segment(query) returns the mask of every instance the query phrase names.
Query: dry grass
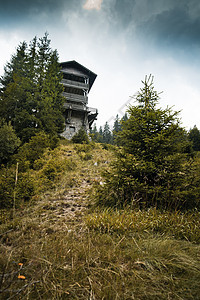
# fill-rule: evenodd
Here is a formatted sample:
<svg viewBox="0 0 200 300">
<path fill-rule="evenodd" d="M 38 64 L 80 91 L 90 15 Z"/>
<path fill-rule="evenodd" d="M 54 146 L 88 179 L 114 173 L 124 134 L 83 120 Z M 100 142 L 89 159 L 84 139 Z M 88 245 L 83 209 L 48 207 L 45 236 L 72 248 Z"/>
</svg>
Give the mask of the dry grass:
<svg viewBox="0 0 200 300">
<path fill-rule="evenodd" d="M 48 228 L 41 233 L 37 227 L 32 223 L 27 233 L 27 226 L 21 235 L 12 242 L 11 235 L 7 235 L 6 247 L 5 242 L 1 250 L 4 258 L 0 265 L 4 271 L 2 299 L 7 299 L 23 288 L 20 292 L 20 299 L 133 299 L 198 299 L 199 293 L 200 266 L 199 261 L 199 246 L 184 242 L 165 238 L 149 236 L 144 238 L 132 235 L 114 235 L 90 232 L 84 227 L 80 228 L 68 227 L 64 233 Z M 19 279 L 18 274 L 25 276 L 25 280 Z M 23 266 L 20 270 L 18 262 L 23 262 Z M 7 247 L 9 243 L 11 248 Z"/>
<path fill-rule="evenodd" d="M 85 217 L 85 222 L 89 228 L 103 233 L 116 233 L 123 234 L 127 232 L 137 233 L 142 234 L 154 234 L 167 235 L 173 238 L 190 241 L 194 243 L 199 243 L 200 239 L 200 212 L 196 211 L 184 213 L 180 212 L 159 211 L 159 210 L 152 208 L 147 210 L 113 210 L 111 209 L 97 210 L 91 213 Z"/>
<path fill-rule="evenodd" d="M 198 213 L 188 214 L 161 213 L 155 210 L 133 212 L 129 211 L 90 211 L 91 203 L 87 191 L 94 181 L 101 182 L 101 170 L 108 168 L 108 163 L 113 154 L 97 145 L 90 148 L 80 150 L 82 146 L 62 145 L 56 153 L 57 159 L 66 157 L 72 159 L 75 167 L 66 170 L 61 174 L 54 188 L 37 195 L 32 203 L 21 210 L 17 211 L 14 219 L 8 220 L 9 213 L 2 213 L 2 223 L 0 227 L 0 237 L 1 241 L 0 250 L 0 299 L 88 299 L 92 300 L 105 299 L 154 299 L 199 299 L 200 291 L 200 255 L 198 217 Z"/>
</svg>

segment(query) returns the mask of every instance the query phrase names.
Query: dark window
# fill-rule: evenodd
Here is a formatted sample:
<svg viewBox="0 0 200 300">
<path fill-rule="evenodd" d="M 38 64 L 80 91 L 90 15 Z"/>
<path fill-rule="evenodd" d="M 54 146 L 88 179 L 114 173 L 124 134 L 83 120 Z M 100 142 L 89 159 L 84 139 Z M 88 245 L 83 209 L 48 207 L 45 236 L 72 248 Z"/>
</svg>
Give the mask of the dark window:
<svg viewBox="0 0 200 300">
<path fill-rule="evenodd" d="M 70 126 L 70 132 L 74 133 L 75 131 L 75 127 L 74 126 Z"/>
</svg>

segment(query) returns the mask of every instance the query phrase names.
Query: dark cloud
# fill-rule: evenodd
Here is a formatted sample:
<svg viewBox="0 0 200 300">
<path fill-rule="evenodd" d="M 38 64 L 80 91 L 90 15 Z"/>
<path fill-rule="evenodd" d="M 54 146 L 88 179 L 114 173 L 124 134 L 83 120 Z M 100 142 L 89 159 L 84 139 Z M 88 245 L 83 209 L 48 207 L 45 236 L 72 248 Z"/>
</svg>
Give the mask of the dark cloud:
<svg viewBox="0 0 200 300">
<path fill-rule="evenodd" d="M 46 28 L 54 26 L 58 28 L 63 20 L 62 15 L 65 11 L 65 17 L 64 22 L 67 23 L 71 18 L 71 14 L 77 14 L 77 19 L 81 19 L 88 23 L 88 27 L 92 25 L 94 28 L 98 28 L 98 23 L 101 30 L 107 30 L 109 34 L 124 34 L 130 42 L 136 38 L 146 40 L 147 43 L 159 44 L 165 47 L 173 45 L 179 46 L 194 45 L 200 46 L 200 40 L 199 36 L 200 28 L 200 4 L 199 0 L 125 0 L 103 0 L 101 11 L 84 11 L 83 7 L 85 0 L 36 0 L 32 1 L 24 0 L 0 0 L 0 24 L 1 28 L 14 28 L 18 26 L 41 26 L 45 24 Z"/>
<path fill-rule="evenodd" d="M 45 22 L 49 22 L 49 24 L 57 19 L 59 22 L 59 15 L 62 13 L 66 6 L 69 13 L 76 8 L 80 7 L 80 1 L 78 0 L 36 0 L 32 1 L 24 0 L 10 0 L 6 1 L 4 0 L 0 0 L 0 25 L 6 27 L 10 27 L 14 25 L 20 26 L 22 24 L 30 24 L 34 25 L 34 19 L 37 20 L 38 16 L 43 16 Z M 56 27 L 56 22 L 55 25 Z"/>
<path fill-rule="evenodd" d="M 120 31 L 124 31 L 124 34 L 129 35 L 129 38 L 142 38 L 148 42 L 155 43 L 160 43 L 166 46 L 174 45 L 179 46 L 200 45 L 200 39 L 199 35 L 200 29 L 200 4 L 199 0 L 143 0 L 108 0 L 110 1 L 105 1 L 104 6 L 105 11 L 109 14 L 108 19 L 115 32 Z"/>
<path fill-rule="evenodd" d="M 8 15 L 7 16 L 10 14 L 14 14 L 15 13 L 23 15 L 25 11 L 26 12 L 30 12 L 33 9 L 37 9 L 42 11 L 45 10 L 52 11 L 50 10 L 56 9 L 62 7 L 62 6 L 65 1 L 63 0 L 57 0 L 59 1 L 51 0 L 36 0 L 32 1 L 20 0 L 10 0 L 6 1 L 2 0 L 0 1 L 0 5 L 1 11 L 0 9 L 1 16 L 3 12 L 4 13 Z M 69 5 L 72 3 L 72 0 L 70 2 L 70 0 L 68 1 Z"/>
<path fill-rule="evenodd" d="M 153 16 L 144 23 L 139 25 L 137 29 L 138 29 L 138 33 L 148 40 L 152 39 L 158 44 L 166 46 L 189 46 L 187 47 L 196 46 L 200 46 L 200 38 L 199 34 L 200 30 L 200 18 L 194 18 L 190 15 L 188 6 L 182 7 L 175 7 L 172 9 Z"/>
</svg>

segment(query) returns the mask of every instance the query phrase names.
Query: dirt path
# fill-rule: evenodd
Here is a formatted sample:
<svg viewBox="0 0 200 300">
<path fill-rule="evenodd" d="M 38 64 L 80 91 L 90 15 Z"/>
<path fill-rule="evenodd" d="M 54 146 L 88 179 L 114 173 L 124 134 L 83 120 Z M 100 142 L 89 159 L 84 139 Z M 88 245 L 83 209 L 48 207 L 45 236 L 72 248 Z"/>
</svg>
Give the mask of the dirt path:
<svg viewBox="0 0 200 300">
<path fill-rule="evenodd" d="M 92 160 L 86 161 L 79 158 L 76 153 L 71 150 L 70 153 L 71 156 L 77 156 L 77 170 L 72 175 L 68 175 L 73 177 L 73 186 L 69 188 L 69 185 L 65 184 L 65 179 L 57 191 L 53 195 L 47 194 L 43 202 L 40 207 L 41 209 L 40 216 L 41 216 L 40 220 L 41 228 L 45 229 L 46 227 L 51 228 L 49 231 L 50 233 L 51 229 L 54 231 L 71 230 L 75 226 L 79 227 L 83 225 L 83 217 L 87 210 L 89 205 L 91 205 L 90 197 L 88 191 L 92 186 L 94 182 L 101 182 L 101 175 L 102 169 L 107 169 L 108 165 L 108 161 L 111 157 L 111 154 L 104 150 L 98 148 L 93 150 Z M 67 182 L 67 176 L 66 179 Z"/>
<path fill-rule="evenodd" d="M 75 229 L 75 227 L 82 227 L 83 223 L 83 216 L 88 208 L 89 200 L 89 196 L 87 192 L 91 185 L 90 180 L 83 179 L 80 184 L 71 188 L 67 190 L 65 194 L 59 197 L 54 197 L 46 200 L 42 207 L 42 211 L 40 215 L 40 224 L 41 232 L 48 234 L 55 232 L 66 231 L 70 231 Z"/>
<path fill-rule="evenodd" d="M 88 189 L 92 186 L 85 180 L 83 180 L 81 184 L 78 186 L 76 186 L 67 191 L 66 195 L 63 195 L 62 198 L 57 201 L 56 199 L 52 201 L 52 204 L 55 205 L 56 209 L 55 214 L 57 217 L 63 217 L 67 220 L 78 218 L 85 212 L 88 206 L 88 197 L 87 193 Z"/>
</svg>

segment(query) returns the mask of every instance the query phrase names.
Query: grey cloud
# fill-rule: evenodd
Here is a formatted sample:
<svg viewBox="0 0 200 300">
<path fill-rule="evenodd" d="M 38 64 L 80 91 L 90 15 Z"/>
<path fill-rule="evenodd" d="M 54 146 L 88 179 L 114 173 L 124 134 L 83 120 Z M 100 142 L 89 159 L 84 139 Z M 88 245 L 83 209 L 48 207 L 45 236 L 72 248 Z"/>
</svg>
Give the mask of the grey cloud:
<svg viewBox="0 0 200 300">
<path fill-rule="evenodd" d="M 0 0 L 0 25 L 6 27 L 13 26 L 13 24 L 18 25 L 26 23 L 34 22 L 34 17 L 36 20 L 39 15 L 44 16 L 45 20 L 51 23 L 53 18 L 58 17 L 62 12 L 66 5 L 69 12 L 77 8 L 81 5 L 79 0 L 37 0 L 32 1 L 24 0 L 10 0 L 6 1 L 4 0 Z M 57 20 L 59 21 L 59 17 Z M 56 22 L 55 25 L 56 27 Z"/>
<path fill-rule="evenodd" d="M 192 18 L 190 14 L 189 15 L 189 10 L 187 6 L 183 7 L 176 7 L 170 10 L 151 17 L 149 20 L 138 26 L 138 33 L 147 39 L 153 39 L 157 43 L 159 43 L 168 46 L 172 45 L 177 46 L 191 46 L 200 45 L 200 40 L 199 36 L 200 28 L 200 18 Z"/>
<path fill-rule="evenodd" d="M 199 36 L 200 28 L 200 4 L 199 0 L 143 0 L 111 0 L 105 1 L 103 7 L 105 11 L 109 16 L 107 17 L 114 32 L 121 31 L 128 35 L 130 39 L 136 36 L 145 40 L 157 43 L 159 42 L 165 45 L 175 44 L 180 46 L 190 43 L 194 45 L 200 45 L 200 40 Z"/>
<path fill-rule="evenodd" d="M 73 14 L 77 14 L 77 20 L 84 20 L 88 27 L 107 32 L 107 34 L 112 34 L 117 35 L 118 33 L 125 36 L 130 43 L 136 38 L 142 39 L 149 43 L 161 44 L 166 47 L 174 44 L 178 46 L 189 44 L 200 45 L 200 40 L 199 36 L 200 28 L 200 5 L 199 0 L 125 0 L 103 0 L 101 11 L 83 11 L 84 0 L 37 0 L 33 1 L 23 0 L 0 0 L 0 21 L 1 29 L 6 27 L 11 28 L 15 26 L 40 26 L 44 25 L 48 28 L 54 26 L 60 29 L 63 28 L 61 23 L 65 21 L 65 30 L 67 22 L 72 19 Z M 65 20 L 61 19 L 65 11 Z"/>
<path fill-rule="evenodd" d="M 52 9 L 56 9 L 56 7 L 62 7 L 62 6 L 65 1 L 63 0 L 57 0 L 59 1 L 51 0 L 37 0 L 33 1 L 19 0 L 10 0 L 6 1 L 2 0 L 0 2 L 0 10 L 1 14 L 3 12 L 8 14 L 10 13 L 14 13 L 18 12 L 22 14 L 26 11 L 26 12 L 32 10 L 30 9 L 36 8 L 40 9 L 42 11 L 45 9 L 51 10 Z M 73 0 L 69 0 L 68 2 L 69 6 L 71 4 Z"/>
<path fill-rule="evenodd" d="M 121 29 L 125 29 L 130 26 L 134 27 L 139 25 L 139 24 L 149 20 L 152 15 L 156 15 L 168 10 L 172 7 L 175 0 L 167 0 L 169 1 L 163 0 L 123 0 L 125 1 L 117 0 L 108 0 L 104 1 L 102 7 L 106 14 L 109 21 L 114 24 L 117 28 L 121 26 Z"/>
</svg>

